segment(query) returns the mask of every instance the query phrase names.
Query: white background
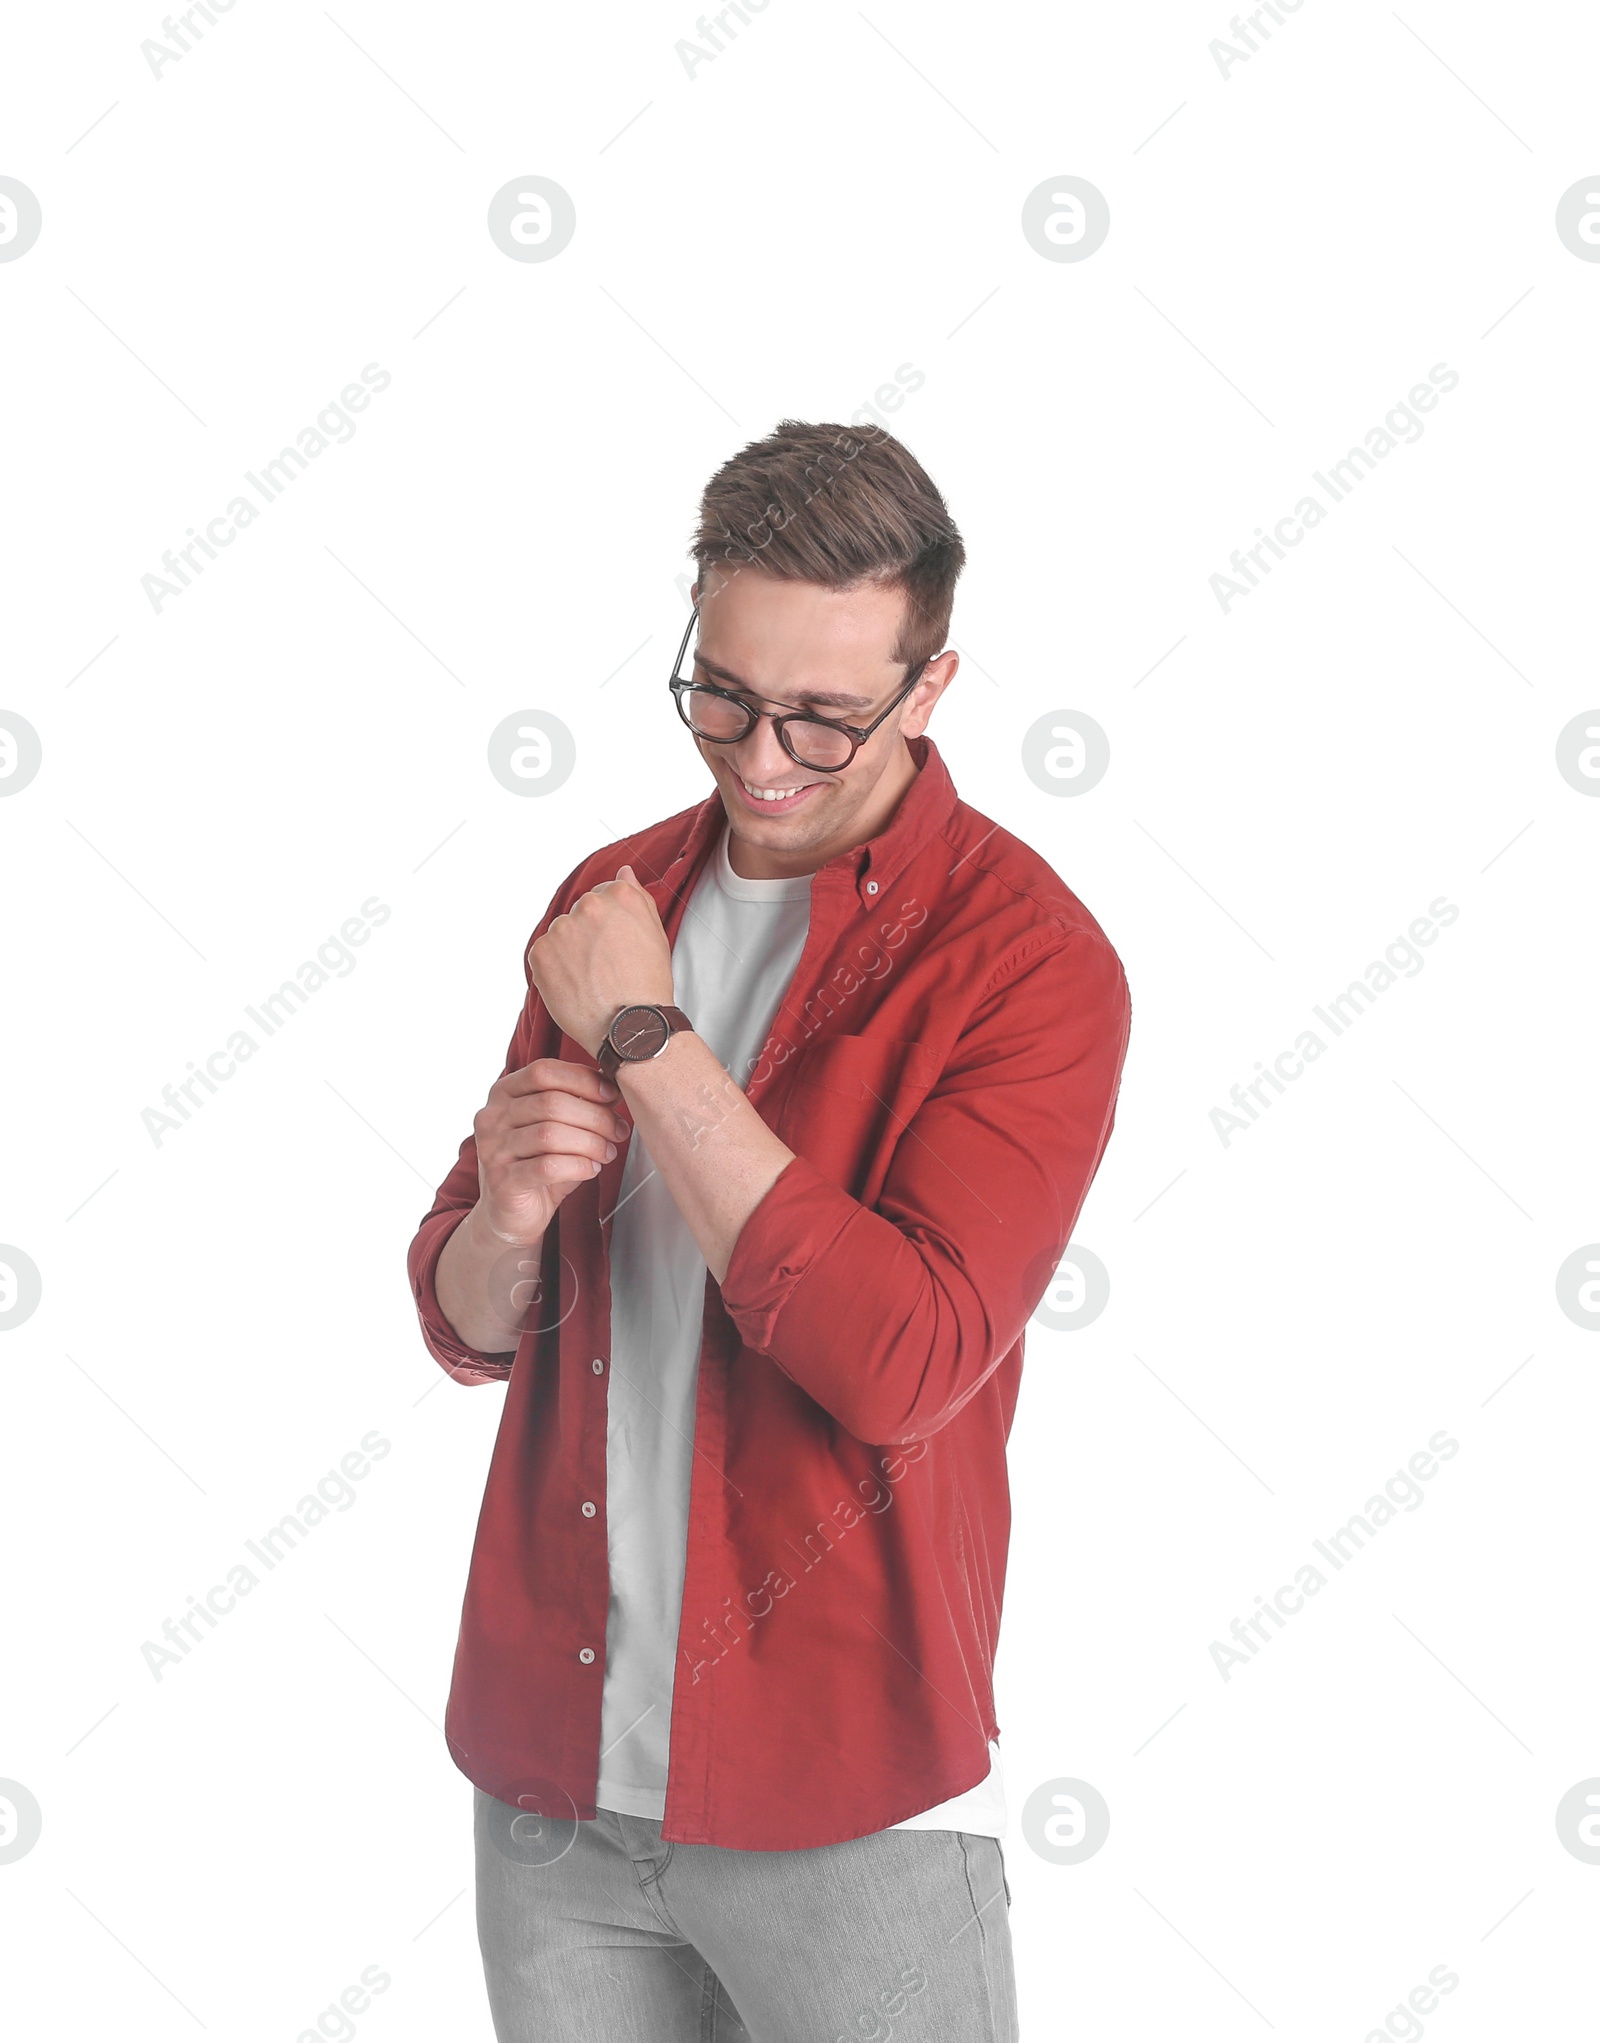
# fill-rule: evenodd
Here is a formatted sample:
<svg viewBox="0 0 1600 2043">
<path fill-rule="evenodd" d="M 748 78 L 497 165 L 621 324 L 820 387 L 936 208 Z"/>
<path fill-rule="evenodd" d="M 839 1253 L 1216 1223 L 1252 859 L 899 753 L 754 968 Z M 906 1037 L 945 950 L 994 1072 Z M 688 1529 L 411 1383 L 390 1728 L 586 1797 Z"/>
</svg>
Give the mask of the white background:
<svg viewBox="0 0 1600 2043">
<path fill-rule="evenodd" d="M 139 44 L 162 33 L 152 5 L 22 10 L 8 25 L 0 168 L 39 196 L 44 233 L 1 277 L 7 653 L 0 702 L 40 732 L 43 770 L 1 809 L 9 1002 L 1 1237 L 38 1263 L 44 1301 L 1 1345 L 7 1672 L 0 1764 L 43 1808 L 41 1841 L 0 1875 L 17 2034 L 294 2039 L 370 1964 L 393 1980 L 355 2024 L 362 2039 L 490 2036 L 471 1914 L 470 1793 L 438 1730 L 499 1390 L 454 1387 L 423 1351 L 404 1274 L 405 1248 L 499 1067 L 523 996 L 521 950 L 554 885 L 591 847 L 700 798 L 707 782 L 665 694 L 696 498 L 711 469 L 784 417 L 846 420 L 907 362 L 926 379 L 891 420 L 945 492 L 971 554 L 952 626 L 964 665 L 932 728 L 963 797 L 1037 847 L 1101 921 L 1127 966 L 1135 1015 L 1115 1133 L 1077 1231 L 1112 1273 L 1109 1309 L 1081 1332 L 1032 1331 L 1011 1461 L 1016 1514 L 998 1702 L 1013 1820 L 1006 1846 L 1025 2037 L 1365 2039 L 1437 1965 L 1460 1979 L 1422 2025 L 1441 2040 L 1570 2034 L 1590 1991 L 1597 1868 L 1562 1848 L 1556 1802 L 1600 1769 L 1593 1603 L 1598 1341 L 1558 1308 L 1556 1268 L 1595 1237 L 1595 802 L 1557 775 L 1556 733 L 1600 702 L 1593 647 L 1596 302 L 1600 273 L 1557 239 L 1557 199 L 1600 167 L 1592 12 L 1311 0 L 1222 77 L 1222 9 L 771 5 L 689 77 L 687 8 L 239 4 L 155 79 Z M 191 587 L 154 610 L 140 582 L 371 362 L 391 386 Z M 179 1130 L 153 1142 L 140 1118 L 371 895 L 393 912 L 337 977 Z M 1223 612 L 1208 583 L 1440 362 L 1460 384 L 1265 582 Z M 140 1652 L 374 1428 L 392 1445 L 339 1511 L 158 1682 Z M 1322 1594 L 1225 1682 L 1209 1650 L 1442 1428 L 1460 1450 Z M 1256 1124 L 1224 1146 L 1209 1115 L 1443 894 L 1459 919 Z M 1043 793 L 1021 770 L 1022 732 L 1054 711 L 1092 715 L 1111 738 L 1108 776 L 1076 800 Z M 520 800 L 487 772 L 488 732 L 533 707 L 571 725 L 578 765 L 559 792 Z M 549 263 L 508 261 L 484 228 L 490 196 L 531 173 L 572 194 L 578 232 Z M 1024 197 L 1069 172 L 1107 195 L 1111 235 L 1085 262 L 1044 261 L 1020 232 Z M 1029 1794 L 1074 1778 L 1106 1797 L 1110 1839 L 1081 1865 L 1047 1863 L 1018 1824 Z"/>
</svg>

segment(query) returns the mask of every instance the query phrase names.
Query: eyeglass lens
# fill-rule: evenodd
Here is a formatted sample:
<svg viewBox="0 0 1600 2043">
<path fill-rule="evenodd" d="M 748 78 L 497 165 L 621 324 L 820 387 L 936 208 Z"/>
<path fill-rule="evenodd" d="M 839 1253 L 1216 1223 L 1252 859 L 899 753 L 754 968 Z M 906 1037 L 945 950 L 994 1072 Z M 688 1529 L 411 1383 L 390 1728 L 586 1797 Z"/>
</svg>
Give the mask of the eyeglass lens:
<svg viewBox="0 0 1600 2043">
<path fill-rule="evenodd" d="M 747 735 L 756 719 L 745 706 L 697 686 L 683 692 L 690 727 L 698 734 L 714 741 L 731 741 Z M 853 746 L 847 737 L 822 723 L 799 717 L 784 724 L 782 732 L 794 754 L 803 762 L 820 768 L 842 765 L 852 756 Z"/>
</svg>

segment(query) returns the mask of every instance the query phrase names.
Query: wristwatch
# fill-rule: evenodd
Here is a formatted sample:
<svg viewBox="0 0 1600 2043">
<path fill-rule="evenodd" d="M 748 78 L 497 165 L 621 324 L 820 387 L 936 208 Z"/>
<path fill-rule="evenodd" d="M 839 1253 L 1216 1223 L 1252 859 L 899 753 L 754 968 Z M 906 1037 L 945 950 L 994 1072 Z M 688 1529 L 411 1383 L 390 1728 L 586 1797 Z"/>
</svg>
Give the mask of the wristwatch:
<svg viewBox="0 0 1600 2043">
<path fill-rule="evenodd" d="M 673 1033 L 693 1030 L 693 1024 L 683 1010 L 673 1005 L 633 1004 L 622 1007 L 614 1018 L 597 1052 L 597 1064 L 608 1077 L 615 1079 L 619 1064 L 646 1061 L 661 1054 Z"/>
</svg>

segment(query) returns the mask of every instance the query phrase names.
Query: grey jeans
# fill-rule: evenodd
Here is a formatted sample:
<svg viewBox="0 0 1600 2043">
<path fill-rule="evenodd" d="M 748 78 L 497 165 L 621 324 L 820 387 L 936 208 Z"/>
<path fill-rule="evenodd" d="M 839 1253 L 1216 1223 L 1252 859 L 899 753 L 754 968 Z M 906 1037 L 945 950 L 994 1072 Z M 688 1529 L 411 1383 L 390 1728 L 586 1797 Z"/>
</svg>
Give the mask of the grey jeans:
<svg viewBox="0 0 1600 2043">
<path fill-rule="evenodd" d="M 819 1848 L 763 1851 L 663 1842 L 658 1821 L 602 1811 L 594 1820 L 558 1823 L 519 1811 L 475 1788 L 476 1906 L 488 1994 L 498 2043 L 935 2043 L 1017 2043 L 1018 2031 L 1003 1852 L 998 1839 L 954 1830 L 890 1830 Z"/>
</svg>

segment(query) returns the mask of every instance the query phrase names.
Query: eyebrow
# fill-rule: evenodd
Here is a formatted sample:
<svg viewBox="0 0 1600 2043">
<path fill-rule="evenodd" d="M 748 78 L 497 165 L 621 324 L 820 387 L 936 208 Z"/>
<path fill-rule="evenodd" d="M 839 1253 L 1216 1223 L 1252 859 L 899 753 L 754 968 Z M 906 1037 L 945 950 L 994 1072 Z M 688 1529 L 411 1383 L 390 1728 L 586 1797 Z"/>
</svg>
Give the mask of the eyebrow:
<svg viewBox="0 0 1600 2043">
<path fill-rule="evenodd" d="M 843 692 L 802 689 L 796 698 L 796 704 L 861 710 L 872 706 L 873 698 Z M 750 684 L 729 670 L 707 659 L 696 650 L 693 663 L 727 686 L 754 695 L 758 693 Z"/>
</svg>

